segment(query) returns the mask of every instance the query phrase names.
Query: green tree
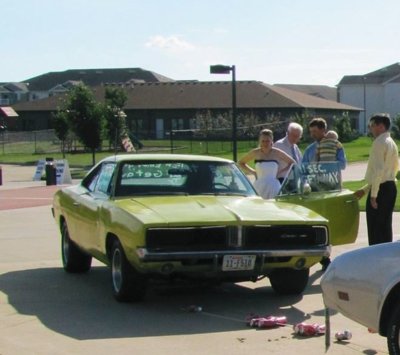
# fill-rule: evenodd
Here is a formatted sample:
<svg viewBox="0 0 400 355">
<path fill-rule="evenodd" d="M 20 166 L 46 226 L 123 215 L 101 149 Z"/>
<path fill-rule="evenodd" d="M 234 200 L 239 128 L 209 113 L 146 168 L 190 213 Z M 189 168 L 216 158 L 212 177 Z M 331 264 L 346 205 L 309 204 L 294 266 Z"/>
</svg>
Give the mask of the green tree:
<svg viewBox="0 0 400 355">
<path fill-rule="evenodd" d="M 61 149 L 64 160 L 65 158 L 65 151 L 66 139 L 67 141 L 69 131 L 68 116 L 66 111 L 60 109 L 54 114 L 52 114 L 52 124 L 55 131 L 55 133 L 57 137 L 61 142 Z"/>
<path fill-rule="evenodd" d="M 101 147 L 103 128 L 103 110 L 101 105 L 96 102 L 92 91 L 84 85 L 78 85 L 69 92 L 67 97 L 65 110 L 67 117 L 68 123 L 72 131 L 85 147 L 91 150 L 92 154 L 92 158 L 93 166 L 95 163 L 95 151 Z"/>
<path fill-rule="evenodd" d="M 349 142 L 355 139 L 359 136 L 358 132 L 351 127 L 351 121 L 348 112 L 344 112 L 339 118 L 334 118 L 333 125 L 334 131 L 335 129 L 339 137 L 339 140 L 343 142 Z"/>
<path fill-rule="evenodd" d="M 126 123 L 126 116 L 122 110 L 126 103 L 127 99 L 126 92 L 122 88 L 118 87 L 106 87 L 105 94 L 105 106 L 104 110 L 105 116 L 105 132 L 106 138 L 109 142 L 109 147 L 113 146 L 116 150 L 121 141 L 121 137 L 128 136 L 128 131 Z"/>
</svg>

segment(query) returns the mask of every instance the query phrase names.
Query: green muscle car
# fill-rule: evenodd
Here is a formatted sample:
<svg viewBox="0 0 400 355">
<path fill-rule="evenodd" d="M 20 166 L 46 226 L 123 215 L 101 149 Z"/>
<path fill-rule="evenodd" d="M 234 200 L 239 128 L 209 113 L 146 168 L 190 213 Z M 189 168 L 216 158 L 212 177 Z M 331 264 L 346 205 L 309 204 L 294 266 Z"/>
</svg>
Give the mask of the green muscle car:
<svg viewBox="0 0 400 355">
<path fill-rule="evenodd" d="M 139 300 L 144 297 L 148 281 L 156 277 L 172 278 L 177 277 L 201 278 L 234 282 L 251 280 L 255 281 L 268 276 L 274 291 L 283 294 L 297 294 L 302 292 L 307 285 L 310 267 L 330 254 L 329 231 L 333 228 L 326 217 L 305 206 L 310 202 L 315 207 L 327 206 L 310 201 L 312 193 L 307 196 L 307 201 L 303 200 L 285 184 L 277 200 L 264 200 L 257 195 L 251 183 L 232 161 L 211 157 L 187 155 L 164 155 L 139 154 L 113 156 L 99 162 L 78 185 L 64 188 L 54 195 L 53 213 L 61 232 L 62 260 L 65 271 L 77 273 L 88 272 L 93 257 L 110 266 L 114 296 L 119 301 Z M 336 198 L 326 199 L 327 203 L 341 199 L 340 192 L 335 191 Z M 295 184 L 294 175 L 289 173 L 288 184 Z"/>
</svg>

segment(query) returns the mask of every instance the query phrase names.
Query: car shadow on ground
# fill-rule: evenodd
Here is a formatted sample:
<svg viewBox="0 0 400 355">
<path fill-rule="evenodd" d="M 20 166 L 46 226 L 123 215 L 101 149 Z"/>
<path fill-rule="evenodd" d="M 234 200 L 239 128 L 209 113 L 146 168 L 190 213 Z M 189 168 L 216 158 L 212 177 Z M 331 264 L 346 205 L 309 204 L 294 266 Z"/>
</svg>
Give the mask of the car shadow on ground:
<svg viewBox="0 0 400 355">
<path fill-rule="evenodd" d="M 254 284 L 241 283 L 235 284 L 229 283 L 213 286 L 195 283 L 179 282 L 168 284 L 157 282 L 152 284 L 144 302 L 136 303 L 117 303 L 111 293 L 111 283 L 109 271 L 106 267 L 93 267 L 89 273 L 81 275 L 65 273 L 61 268 L 43 268 L 10 272 L 0 275 L 0 290 L 8 296 L 8 302 L 19 314 L 35 316 L 41 321 L 43 325 L 54 331 L 79 340 L 113 338 L 192 334 L 232 331 L 246 329 L 245 318 L 250 313 L 256 313 L 260 315 L 283 315 L 287 317 L 289 325 L 304 321 L 311 317 L 294 306 L 301 300 L 303 296 L 278 296 L 265 280 L 258 282 L 256 288 L 247 287 Z M 188 307 L 192 305 L 203 307 L 201 312 L 189 312 Z"/>
</svg>

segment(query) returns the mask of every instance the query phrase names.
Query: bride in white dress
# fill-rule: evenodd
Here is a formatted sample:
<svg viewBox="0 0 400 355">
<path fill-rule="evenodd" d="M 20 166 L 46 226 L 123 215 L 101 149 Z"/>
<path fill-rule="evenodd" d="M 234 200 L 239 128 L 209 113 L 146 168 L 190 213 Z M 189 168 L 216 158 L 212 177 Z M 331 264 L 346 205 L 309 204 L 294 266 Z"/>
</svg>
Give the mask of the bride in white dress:
<svg viewBox="0 0 400 355">
<path fill-rule="evenodd" d="M 254 175 L 256 179 L 254 183 L 254 186 L 259 195 L 265 199 L 269 199 L 275 197 L 279 192 L 281 185 L 277 177 L 289 169 L 291 165 L 295 163 L 294 159 L 280 149 L 273 147 L 273 134 L 271 130 L 267 129 L 263 129 L 260 133 L 259 138 L 259 147 L 252 150 L 243 157 L 239 162 L 239 166 L 247 173 Z M 255 169 L 249 166 L 248 162 L 255 160 Z M 284 166 L 280 171 L 279 166 Z"/>
</svg>

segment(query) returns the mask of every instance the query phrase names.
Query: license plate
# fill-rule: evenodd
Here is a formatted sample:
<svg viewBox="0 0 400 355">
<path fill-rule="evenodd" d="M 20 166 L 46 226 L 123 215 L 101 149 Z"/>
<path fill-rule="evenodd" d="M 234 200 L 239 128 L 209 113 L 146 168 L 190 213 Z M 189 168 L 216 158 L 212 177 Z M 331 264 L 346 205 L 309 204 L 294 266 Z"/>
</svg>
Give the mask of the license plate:
<svg viewBox="0 0 400 355">
<path fill-rule="evenodd" d="M 253 270 L 255 265 L 256 255 L 226 255 L 223 257 L 222 270 L 225 271 L 236 271 L 249 270 Z"/>
</svg>

